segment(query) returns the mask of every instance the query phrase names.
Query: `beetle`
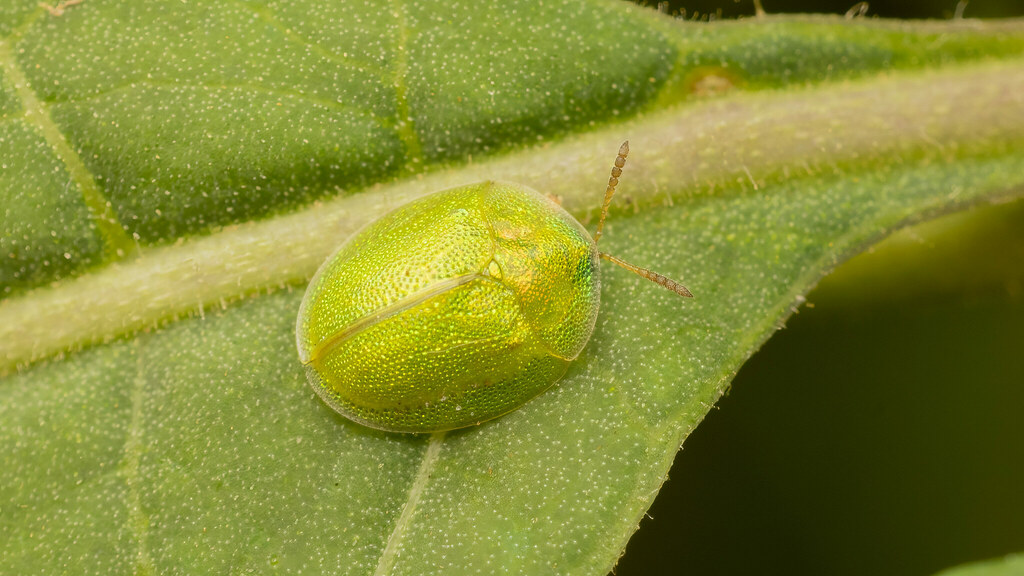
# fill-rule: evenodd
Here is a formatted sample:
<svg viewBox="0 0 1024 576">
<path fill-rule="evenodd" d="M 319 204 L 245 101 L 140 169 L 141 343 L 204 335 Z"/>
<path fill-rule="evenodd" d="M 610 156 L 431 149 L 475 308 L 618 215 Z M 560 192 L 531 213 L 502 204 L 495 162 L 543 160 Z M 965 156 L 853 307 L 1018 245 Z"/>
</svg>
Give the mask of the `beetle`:
<svg viewBox="0 0 1024 576">
<path fill-rule="evenodd" d="M 296 323 L 298 353 L 312 388 L 331 408 L 355 422 L 385 431 L 415 433 L 437 432 L 475 425 L 513 411 L 553 385 L 585 347 L 595 325 L 600 299 L 600 259 L 607 260 L 686 297 L 693 297 L 686 287 L 662 275 L 628 263 L 597 249 L 605 219 L 629 150 L 627 140 L 618 150 L 594 237 L 556 202 L 524 185 L 487 181 L 434 193 L 397 208 L 348 239 L 318 270 L 305 292 Z"/>
</svg>

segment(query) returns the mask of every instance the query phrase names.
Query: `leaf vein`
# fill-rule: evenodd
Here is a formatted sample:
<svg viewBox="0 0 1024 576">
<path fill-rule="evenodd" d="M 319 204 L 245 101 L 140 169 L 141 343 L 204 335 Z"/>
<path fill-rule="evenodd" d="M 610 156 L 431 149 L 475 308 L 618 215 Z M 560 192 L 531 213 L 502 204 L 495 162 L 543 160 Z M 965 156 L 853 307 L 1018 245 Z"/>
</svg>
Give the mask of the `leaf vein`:
<svg viewBox="0 0 1024 576">
<path fill-rule="evenodd" d="M 363 114 L 372 118 L 383 127 L 390 127 L 391 123 L 377 115 L 371 109 L 344 104 L 337 101 L 324 98 L 319 98 L 300 91 L 269 87 L 250 83 L 233 83 L 211 84 L 177 82 L 172 80 L 163 80 L 141 79 L 128 82 L 97 92 L 82 97 L 50 101 L 54 104 L 80 104 L 92 101 L 121 92 L 125 92 L 142 87 L 191 90 L 207 90 L 211 91 L 226 90 L 245 90 L 275 96 L 284 96 L 338 110 Z"/>
<path fill-rule="evenodd" d="M 248 10 L 261 20 L 285 36 L 288 41 L 300 46 L 313 50 L 317 55 L 331 62 L 354 68 L 360 71 L 370 71 L 382 77 L 386 75 L 386 70 L 373 62 L 354 59 L 346 56 L 340 56 L 317 43 L 309 40 L 282 23 L 274 14 L 270 8 L 259 8 L 238 0 L 231 0 L 233 4 L 244 10 Z"/>
<path fill-rule="evenodd" d="M 135 252 L 136 245 L 119 221 L 112 204 L 107 200 L 94 177 L 50 115 L 48 107 L 32 89 L 14 54 L 12 38 L 0 42 L 0 70 L 11 82 L 25 112 L 24 121 L 37 130 L 57 157 L 64 165 L 70 177 L 78 186 L 84 202 L 105 242 L 105 260 L 116 260 Z"/>
<path fill-rule="evenodd" d="M 418 503 L 428 483 L 439 456 L 443 443 L 445 432 L 434 432 L 429 438 L 426 451 L 410 488 L 406 503 L 387 540 L 375 571 L 375 576 L 383 576 L 391 574 L 398 559 L 399 549 L 405 534 L 412 521 Z"/>
<path fill-rule="evenodd" d="M 407 164 L 407 169 L 414 172 L 423 164 L 423 157 L 422 144 L 416 131 L 415 122 L 411 115 L 406 80 L 409 68 L 408 53 L 409 29 L 404 8 L 400 0 L 392 0 L 391 5 L 393 15 L 396 21 L 396 35 L 394 41 L 395 56 L 392 61 L 391 74 L 396 101 L 397 129 L 398 135 L 405 148 Z"/>
<path fill-rule="evenodd" d="M 136 372 L 133 384 L 131 400 L 131 416 L 129 429 L 124 442 L 124 454 L 121 467 L 128 490 L 127 501 L 128 514 L 127 527 L 137 542 L 135 574 L 139 575 L 157 573 L 148 549 L 148 540 L 149 520 L 142 508 L 140 489 L 141 476 L 139 470 L 143 447 L 142 441 L 144 430 L 143 406 L 146 388 L 145 368 L 139 344 L 136 340 L 132 345 L 136 356 Z"/>
</svg>

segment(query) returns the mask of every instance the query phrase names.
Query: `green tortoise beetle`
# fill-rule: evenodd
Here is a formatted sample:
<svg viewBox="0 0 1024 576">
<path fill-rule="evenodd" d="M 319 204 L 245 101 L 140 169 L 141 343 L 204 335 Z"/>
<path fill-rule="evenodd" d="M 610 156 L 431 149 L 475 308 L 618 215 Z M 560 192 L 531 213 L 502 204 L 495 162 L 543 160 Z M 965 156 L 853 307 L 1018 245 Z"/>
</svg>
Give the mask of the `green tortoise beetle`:
<svg viewBox="0 0 1024 576">
<path fill-rule="evenodd" d="M 487 181 L 435 193 L 401 206 L 352 236 L 321 266 L 306 290 L 297 319 L 297 347 L 311 386 L 331 408 L 355 422 L 386 431 L 417 433 L 436 432 L 471 426 L 515 410 L 554 384 L 587 344 L 595 324 L 600 298 L 600 258 L 609 261 L 689 298 L 693 294 L 677 282 L 599 251 L 597 245 L 629 148 L 623 143 L 613 166 L 594 238 L 556 202 L 525 186 Z"/>
</svg>

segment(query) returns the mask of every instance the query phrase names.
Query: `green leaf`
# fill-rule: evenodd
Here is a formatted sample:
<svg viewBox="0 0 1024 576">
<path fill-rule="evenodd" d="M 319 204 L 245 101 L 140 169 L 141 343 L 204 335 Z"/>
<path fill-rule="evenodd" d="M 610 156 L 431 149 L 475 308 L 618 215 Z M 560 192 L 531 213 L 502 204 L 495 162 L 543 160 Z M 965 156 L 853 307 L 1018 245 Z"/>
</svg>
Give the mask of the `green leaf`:
<svg viewBox="0 0 1024 576">
<path fill-rule="evenodd" d="M 842 260 L 902 225 L 972 204 L 1024 194 L 1024 27 L 1019 23 L 904 24 L 816 19 L 771 19 L 711 25 L 681 24 L 626 4 L 598 2 L 543 8 L 530 3 L 445 8 L 397 3 L 364 9 L 316 4 L 126 4 L 87 0 L 60 15 L 0 5 L 0 49 L 0 193 L 4 199 L 2 283 L 11 296 L 0 304 L 0 413 L 0 573 L 87 572 L 524 573 L 603 573 L 612 567 L 661 484 L 678 447 L 723 391 L 739 366 L 780 325 L 818 278 Z M 602 249 L 685 281 L 697 296 L 691 303 L 618 270 L 604 270 L 601 317 L 591 343 L 560 385 L 507 417 L 471 429 L 427 437 L 378 433 L 347 422 L 323 406 L 308 387 L 294 349 L 294 321 L 305 281 L 338 243 L 359 227 L 406 200 L 444 187 L 488 178 L 518 181 L 563 198 L 565 207 L 585 220 L 594 216 L 617 145 L 628 136 L 633 149 Z"/>
</svg>

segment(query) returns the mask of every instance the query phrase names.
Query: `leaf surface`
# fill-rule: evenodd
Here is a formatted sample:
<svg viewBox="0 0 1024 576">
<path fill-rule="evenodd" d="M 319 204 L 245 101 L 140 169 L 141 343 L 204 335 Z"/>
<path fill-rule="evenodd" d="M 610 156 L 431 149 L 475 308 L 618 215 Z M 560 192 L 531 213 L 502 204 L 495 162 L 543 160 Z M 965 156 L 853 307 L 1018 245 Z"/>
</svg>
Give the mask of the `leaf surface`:
<svg viewBox="0 0 1024 576">
<path fill-rule="evenodd" d="M 781 324 L 816 280 L 839 262 L 899 226 L 978 202 L 1017 197 L 1024 192 L 1024 28 L 1018 23 L 891 24 L 779 19 L 708 26 L 679 24 L 624 4 L 597 2 L 546 8 L 527 3 L 440 13 L 426 5 L 389 4 L 352 12 L 324 4 L 186 4 L 177 11 L 88 0 L 57 15 L 3 5 L 0 52 L 0 193 L 5 196 L 3 286 L 12 295 L 0 304 L 0 437 L 8 448 L 0 456 L 0 572 L 149 573 L 269 572 L 304 573 L 602 573 L 611 568 L 657 491 L 681 442 L 718 398 L 739 366 Z M 519 181 L 558 196 L 584 222 L 593 218 L 615 149 L 628 136 L 633 150 L 602 249 L 684 281 L 697 296 L 689 302 L 619 270 L 603 270 L 602 310 L 592 342 L 557 387 L 507 417 L 467 430 L 428 437 L 385 434 L 359 427 L 331 413 L 308 388 L 294 348 L 294 321 L 306 279 L 338 243 L 360 226 L 404 201 L 445 187 L 487 178 Z"/>
</svg>

